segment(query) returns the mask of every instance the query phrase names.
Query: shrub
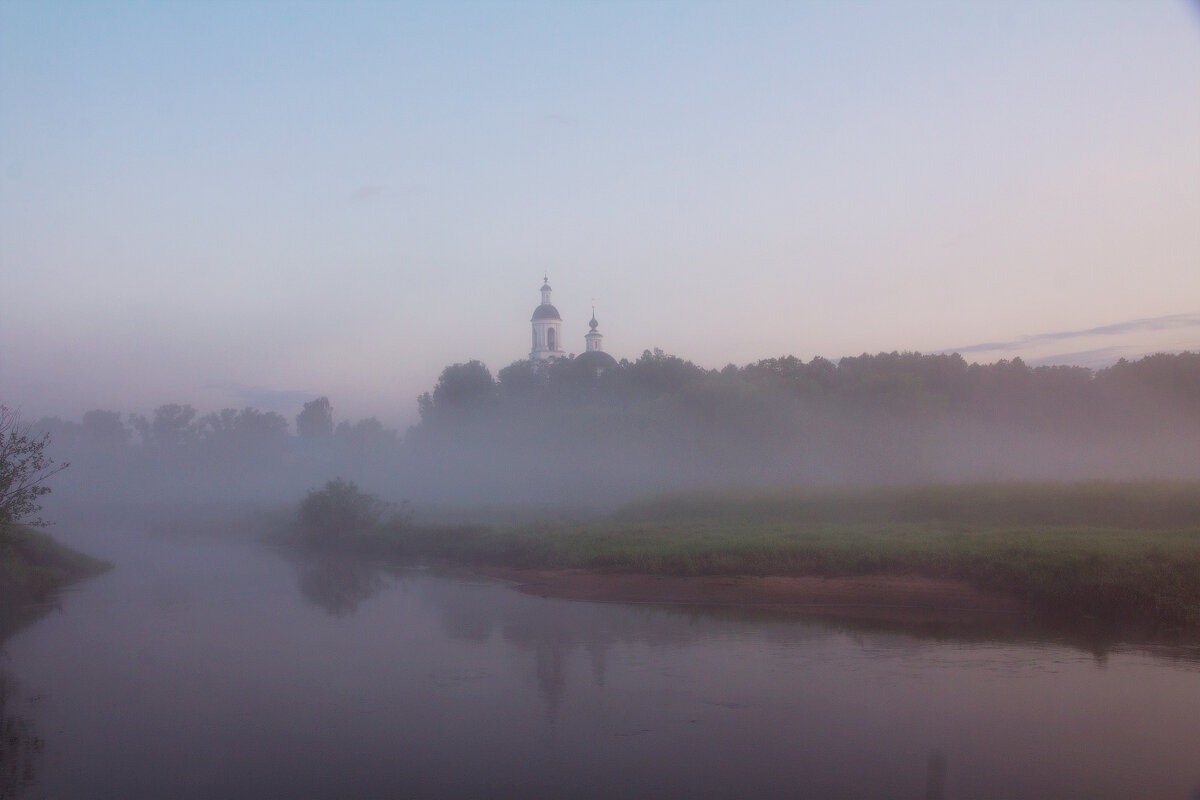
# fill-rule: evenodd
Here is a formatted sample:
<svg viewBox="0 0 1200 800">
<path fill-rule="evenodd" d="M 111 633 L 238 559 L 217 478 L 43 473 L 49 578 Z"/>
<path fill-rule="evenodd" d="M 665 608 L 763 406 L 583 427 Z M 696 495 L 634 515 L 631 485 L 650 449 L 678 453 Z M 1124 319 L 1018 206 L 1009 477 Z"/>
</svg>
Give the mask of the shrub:
<svg viewBox="0 0 1200 800">
<path fill-rule="evenodd" d="M 326 482 L 323 489 L 309 491 L 299 508 L 299 522 L 305 534 L 311 537 L 325 539 L 339 537 L 372 529 L 378 525 L 386 509 L 386 504 L 374 495 L 360 491 L 354 482 L 347 482 L 340 478 Z"/>
</svg>

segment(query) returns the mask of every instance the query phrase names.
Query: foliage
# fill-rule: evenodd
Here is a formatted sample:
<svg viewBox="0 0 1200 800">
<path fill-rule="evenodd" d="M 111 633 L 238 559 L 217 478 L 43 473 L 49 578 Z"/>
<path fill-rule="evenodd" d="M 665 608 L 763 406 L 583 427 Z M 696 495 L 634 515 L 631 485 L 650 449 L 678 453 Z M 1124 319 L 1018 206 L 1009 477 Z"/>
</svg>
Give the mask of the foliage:
<svg viewBox="0 0 1200 800">
<path fill-rule="evenodd" d="M 45 483 L 49 478 L 66 468 L 68 463 L 56 464 L 45 451 L 50 441 L 49 433 L 39 437 L 30 433 L 28 426 L 22 424 L 17 413 L 0 404 L 0 536 L 7 536 L 13 524 L 38 513 L 41 509 L 40 498 L 51 491 Z M 41 518 L 35 518 L 28 523 L 43 527 L 46 523 Z"/>
<path fill-rule="evenodd" d="M 84 413 L 81 422 L 81 432 L 84 440 L 94 445 L 116 447 L 123 446 L 128 443 L 132 436 L 132 432 L 122 421 L 121 414 L 116 411 L 93 409 Z"/>
<path fill-rule="evenodd" d="M 194 420 L 197 414 L 196 409 L 188 404 L 167 404 L 155 408 L 151 421 L 140 415 L 131 416 L 131 421 L 144 446 L 165 454 L 172 454 L 182 451 L 198 438 L 198 427 Z"/>
<path fill-rule="evenodd" d="M 505 399 L 520 401 L 533 396 L 546 382 L 546 371 L 543 365 L 547 362 L 522 359 L 513 362 L 499 371 L 497 376 L 500 396 Z"/>
<path fill-rule="evenodd" d="M 332 405 L 327 397 L 323 396 L 305 403 L 301 412 L 296 416 L 296 425 L 298 437 L 305 439 L 314 439 L 332 436 L 334 432 Z"/>
<path fill-rule="evenodd" d="M 421 395 L 417 402 L 422 420 L 431 420 L 458 417 L 494 407 L 497 397 L 497 386 L 488 368 L 476 359 L 465 363 L 457 363 L 444 368 L 432 392 Z"/>
<path fill-rule="evenodd" d="M 962 420 L 1003 424 L 1026 430 L 1105 431 L 1115 421 L 1145 427 L 1165 426 L 1177 419 L 1196 420 L 1200 407 L 1200 353 L 1158 354 L 1095 372 L 1078 366 L 1029 366 L 1019 358 L 987 364 L 967 363 L 960 354 L 882 353 L 840 358 L 836 363 L 817 356 L 807 363 L 792 356 L 765 359 L 743 366 L 709 371 L 659 349 L 645 351 L 635 362 L 623 361 L 598 377 L 587 370 L 575 370 L 571 359 L 543 363 L 515 362 L 500 370 L 498 383 L 478 360 L 445 368 L 433 392 L 421 395 L 418 405 L 423 424 L 453 418 L 457 420 L 535 404 L 607 406 L 635 414 L 665 400 L 686 417 L 690 397 L 737 393 L 748 402 L 749 408 L 730 408 L 704 422 L 744 429 L 746 417 L 759 418 L 758 412 L 769 403 L 879 420 Z"/>
<path fill-rule="evenodd" d="M 309 491 L 299 507 L 299 522 L 302 530 L 308 537 L 316 539 L 330 539 L 374 529 L 381 522 L 387 506 L 377 496 L 361 491 L 354 482 L 347 482 L 339 477 L 326 483 L 322 489 Z"/>
<path fill-rule="evenodd" d="M 954 355 L 897 352 L 807 361 L 787 355 L 712 371 L 657 349 L 597 373 L 568 358 L 553 362 L 517 361 L 500 370 L 498 382 L 480 361 L 451 364 L 418 402 L 421 421 L 402 436 L 377 419 L 335 420 L 327 397 L 313 400 L 297 416 L 294 436 L 278 413 L 246 407 L 203 413 L 187 404 L 165 404 L 144 417 L 93 408 L 80 423 L 45 417 L 33 429 L 54 440 L 47 455 L 74 463 L 55 488 L 100 497 L 283 499 L 331 475 L 393 479 L 432 502 L 526 502 L 547 496 L 596 507 L 649 491 L 689 486 L 823 485 L 1045 477 L 1200 477 L 1194 451 L 1200 444 L 1200 354 L 1160 354 L 1098 370 L 1028 365 L 1019 359 L 979 365 Z"/>
<path fill-rule="evenodd" d="M 275 412 L 265 412 L 248 407 L 240 410 L 229 408 L 200 417 L 195 426 L 196 436 L 207 455 L 227 464 L 259 459 L 273 452 L 281 452 L 286 445 L 288 432 L 286 418 Z"/>
</svg>

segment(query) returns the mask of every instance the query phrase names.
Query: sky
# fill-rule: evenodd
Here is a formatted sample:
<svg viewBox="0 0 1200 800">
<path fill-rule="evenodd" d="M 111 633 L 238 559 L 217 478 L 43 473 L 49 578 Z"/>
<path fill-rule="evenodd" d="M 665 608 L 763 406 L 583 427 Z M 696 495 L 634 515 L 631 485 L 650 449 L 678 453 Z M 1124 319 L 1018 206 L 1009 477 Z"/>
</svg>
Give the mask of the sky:
<svg viewBox="0 0 1200 800">
<path fill-rule="evenodd" d="M 478 358 L 496 371 L 529 354 L 529 318 L 548 275 L 568 348 L 581 353 L 593 302 L 607 351 L 631 359 L 656 346 L 710 368 L 788 354 L 807 360 L 882 351 L 961 352 L 972 362 L 1011 358 L 1097 367 L 1146 352 L 1200 350 L 1200 4 L 1174 0 L 1047 2 L 304 2 L 127 3 L 3 0 L 0 12 L 0 400 L 30 416 L 77 418 L 90 407 L 144 413 L 165 402 L 191 403 L 203 411 L 249 405 L 293 415 L 305 400 L 328 394 L 339 419 L 373 416 L 398 427 L 416 421 L 416 400 L 446 365 Z"/>
</svg>

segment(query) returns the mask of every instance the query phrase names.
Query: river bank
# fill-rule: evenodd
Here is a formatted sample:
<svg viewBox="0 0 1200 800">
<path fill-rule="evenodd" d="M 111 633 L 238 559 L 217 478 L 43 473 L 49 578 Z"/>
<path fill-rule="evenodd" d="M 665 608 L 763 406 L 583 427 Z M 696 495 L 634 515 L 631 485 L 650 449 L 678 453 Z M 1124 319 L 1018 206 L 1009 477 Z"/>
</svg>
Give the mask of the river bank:
<svg viewBox="0 0 1200 800">
<path fill-rule="evenodd" d="M 586 601 L 682 606 L 741 608 L 848 619 L 904 623 L 966 623 L 1021 614 L 1023 606 L 1017 598 L 997 592 L 984 592 L 963 581 L 916 576 L 871 575 L 831 577 L 807 576 L 764 576 L 742 575 L 688 577 L 629 573 L 612 573 L 583 570 L 538 570 L 503 568 L 479 568 L 477 573 L 510 582 L 519 592 L 537 596 Z"/>
<path fill-rule="evenodd" d="M 111 569 L 111 564 L 94 558 L 62 544 L 46 533 L 24 525 L 17 525 L 0 540 L 0 642 L 14 630 L 40 616 L 55 593 L 68 585 Z"/>
<path fill-rule="evenodd" d="M 444 561 L 487 571 L 522 570 L 521 585 L 556 596 L 638 600 L 644 597 L 677 602 L 952 609 L 966 607 L 1101 624 L 1200 629 L 1200 483 L 1090 482 L 1077 484 L 995 484 L 669 495 L 635 503 L 609 516 L 589 521 L 542 522 L 496 528 L 476 525 L 426 526 L 403 520 L 308 542 L 313 546 L 395 559 Z"/>
</svg>

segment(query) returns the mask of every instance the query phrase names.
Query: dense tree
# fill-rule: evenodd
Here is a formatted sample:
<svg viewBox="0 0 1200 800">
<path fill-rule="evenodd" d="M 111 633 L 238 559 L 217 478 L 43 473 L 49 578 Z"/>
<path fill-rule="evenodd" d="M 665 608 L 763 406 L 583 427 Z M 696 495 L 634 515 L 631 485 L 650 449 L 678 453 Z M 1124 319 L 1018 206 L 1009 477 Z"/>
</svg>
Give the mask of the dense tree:
<svg viewBox="0 0 1200 800">
<path fill-rule="evenodd" d="M 7 535 L 13 524 L 21 521 L 40 526 L 46 522 L 35 516 L 41 509 L 39 499 L 51 490 L 45 483 L 49 478 L 67 467 L 66 463 L 57 464 L 45 453 L 50 440 L 49 434 L 35 435 L 20 421 L 19 414 L 0 404 L 0 537 Z"/>
<path fill-rule="evenodd" d="M 693 382 L 699 380 L 705 375 L 705 371 L 691 362 L 677 356 L 665 354 L 661 349 L 656 348 L 652 351 L 647 350 L 627 369 L 633 384 L 644 392 L 652 394 L 664 394 L 676 391 Z"/>
<path fill-rule="evenodd" d="M 355 483 L 338 478 L 326 483 L 322 489 L 309 491 L 299 508 L 299 521 L 304 534 L 317 538 L 328 538 L 367 530 L 379 524 L 387 507 L 378 497 L 361 491 Z"/>
<path fill-rule="evenodd" d="M 323 396 L 304 404 L 302 411 L 296 416 L 296 426 L 298 436 L 303 439 L 318 439 L 333 436 L 334 430 L 332 407 L 328 397 Z"/>
<path fill-rule="evenodd" d="M 346 421 L 339 423 L 335 431 L 334 438 L 341 452 L 352 458 L 360 458 L 378 455 L 396 446 L 399 440 L 397 430 L 385 427 L 381 421 L 374 417 L 359 420 L 353 423 Z"/>
<path fill-rule="evenodd" d="M 117 447 L 126 445 L 132 437 L 132 431 L 123 423 L 120 412 L 94 409 L 84 413 L 81 424 L 81 435 L 83 439 L 93 446 Z"/>
<path fill-rule="evenodd" d="M 208 453 L 227 463 L 231 461 L 242 461 L 252 458 L 258 459 L 282 450 L 287 440 L 287 422 L 283 416 L 275 412 L 266 412 L 250 407 L 239 410 L 227 409 L 201 417 L 196 424 L 197 435 Z"/>
<path fill-rule="evenodd" d="M 457 363 L 444 368 L 431 394 L 427 392 L 418 398 L 418 408 L 423 421 L 437 418 L 452 418 L 486 410 L 494 407 L 498 398 L 498 389 L 487 366 L 475 359 L 466 363 Z"/>
<path fill-rule="evenodd" d="M 527 399 L 535 395 L 540 387 L 544 387 L 546 383 L 546 377 L 545 362 L 520 359 L 501 369 L 498 373 L 499 395 L 505 399 Z"/>
<path fill-rule="evenodd" d="M 157 407 L 153 412 L 153 417 L 150 421 L 141 415 L 131 415 L 131 423 L 141 439 L 143 446 L 165 453 L 176 453 L 194 442 L 199 429 L 194 421 L 197 414 L 196 409 L 190 405 L 167 404 Z"/>
<path fill-rule="evenodd" d="M 200 416 L 190 405 L 161 405 L 150 418 L 132 417 L 137 439 L 116 412 L 93 409 L 79 423 L 44 417 L 31 428 L 54 445 L 42 454 L 74 463 L 57 488 L 99 497 L 137 492 L 158 497 L 239 497 L 288 492 L 338 473 L 378 485 L 399 484 L 449 502 L 465 492 L 499 501 L 532 495 L 572 497 L 581 490 L 616 496 L 665 486 L 856 481 L 897 481 L 1013 477 L 1147 475 L 1184 478 L 1195 475 L 1194 443 L 1200 439 L 1200 353 L 1159 354 L 1096 371 L 1076 367 L 1028 365 L 1019 359 L 970 365 L 959 355 L 894 352 L 807 361 L 786 355 L 711 371 L 659 349 L 596 373 L 570 358 L 549 362 L 517 361 L 500 370 L 498 382 L 480 361 L 450 365 L 419 402 L 421 421 L 403 439 L 376 418 L 333 424 L 327 397 L 310 402 L 297 418 L 297 437 L 289 437 L 284 417 L 255 409 L 227 409 Z"/>
</svg>

